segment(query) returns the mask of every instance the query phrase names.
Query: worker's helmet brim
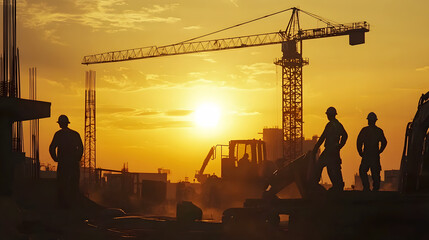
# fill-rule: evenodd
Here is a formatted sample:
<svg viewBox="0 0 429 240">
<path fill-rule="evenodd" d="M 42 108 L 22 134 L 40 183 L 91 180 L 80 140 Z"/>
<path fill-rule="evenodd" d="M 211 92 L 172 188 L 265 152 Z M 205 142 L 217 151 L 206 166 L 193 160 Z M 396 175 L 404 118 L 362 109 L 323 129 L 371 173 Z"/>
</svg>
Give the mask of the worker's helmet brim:
<svg viewBox="0 0 429 240">
<path fill-rule="evenodd" d="M 70 123 L 70 122 L 67 116 L 65 115 L 60 115 L 58 119 L 57 123 Z"/>
<path fill-rule="evenodd" d="M 328 115 L 337 115 L 337 112 L 335 108 L 333 107 L 329 107 L 326 111 L 325 113 Z"/>
</svg>

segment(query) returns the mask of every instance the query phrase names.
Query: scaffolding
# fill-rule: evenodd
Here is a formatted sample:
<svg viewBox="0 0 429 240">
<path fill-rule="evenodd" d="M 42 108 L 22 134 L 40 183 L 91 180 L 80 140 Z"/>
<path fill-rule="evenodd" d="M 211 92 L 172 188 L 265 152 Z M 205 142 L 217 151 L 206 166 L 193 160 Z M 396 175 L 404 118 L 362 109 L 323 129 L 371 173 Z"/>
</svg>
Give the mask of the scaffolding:
<svg viewBox="0 0 429 240">
<path fill-rule="evenodd" d="M 87 186 L 92 185 L 96 179 L 95 175 L 96 161 L 96 92 L 95 88 L 96 72 L 91 70 L 86 72 L 85 87 L 85 121 L 84 150 L 83 161 L 81 161 L 81 166 L 83 175 L 82 177 L 83 183 Z"/>
</svg>

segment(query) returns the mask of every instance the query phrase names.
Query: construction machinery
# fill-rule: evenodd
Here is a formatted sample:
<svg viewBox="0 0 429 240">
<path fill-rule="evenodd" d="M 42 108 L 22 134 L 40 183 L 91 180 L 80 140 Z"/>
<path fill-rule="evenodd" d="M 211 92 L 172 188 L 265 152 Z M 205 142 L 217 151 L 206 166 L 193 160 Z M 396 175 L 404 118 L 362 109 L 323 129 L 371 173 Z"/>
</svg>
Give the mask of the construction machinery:
<svg viewBox="0 0 429 240">
<path fill-rule="evenodd" d="M 263 190 L 266 179 L 275 169 L 274 162 L 270 161 L 266 159 L 266 148 L 265 141 L 253 139 L 251 140 L 231 140 L 228 145 L 217 145 L 212 147 L 204 160 L 200 170 L 196 172 L 195 177 L 202 185 L 201 203 L 206 207 L 218 208 L 223 209 L 250 197 L 259 197 L 261 190 Z M 216 155 L 219 155 L 220 149 L 221 167 L 221 176 L 206 174 L 204 172 L 210 160 L 216 159 Z M 223 147 L 228 147 L 228 154 L 223 154 Z"/>
<path fill-rule="evenodd" d="M 404 147 L 400 170 L 402 183 L 397 191 L 368 192 L 358 191 L 333 192 L 324 190 L 316 183 L 312 182 L 312 164 L 314 160 L 311 154 L 304 155 L 291 162 L 287 163 L 269 178 L 268 187 L 264 192 L 262 198 L 245 200 L 243 208 L 233 208 L 225 210 L 223 214 L 223 222 L 225 226 L 233 235 L 244 228 L 251 229 L 250 235 L 259 234 L 260 239 L 273 239 L 273 226 L 278 226 L 281 214 L 289 218 L 286 234 L 291 239 L 359 239 L 363 238 L 378 239 L 427 239 L 429 232 L 426 223 L 429 218 L 429 131 L 429 91 L 420 98 L 417 112 L 412 122 L 407 125 Z M 281 189 L 295 181 L 299 183 L 298 186 L 303 196 L 299 199 L 280 199 L 275 196 Z"/>
<path fill-rule="evenodd" d="M 429 123 L 429 92 L 422 95 L 419 101 L 417 112 L 412 122 L 408 123 L 406 130 L 405 140 L 403 154 L 401 162 L 401 191 L 406 193 L 421 192 L 429 192 L 429 137 L 428 133 Z"/>
<path fill-rule="evenodd" d="M 206 181 L 210 174 L 204 174 L 205 169 L 210 161 L 216 157 L 217 148 L 221 148 L 221 177 L 224 179 L 236 179 L 241 178 L 240 174 L 241 168 L 245 168 L 249 165 L 249 173 L 244 176 L 247 177 L 262 177 L 262 168 L 266 163 L 266 148 L 265 143 L 261 140 L 252 139 L 254 140 L 231 140 L 228 145 L 217 145 L 211 148 L 202 165 L 199 171 L 195 174 L 195 178 L 202 183 Z M 228 146 L 228 155 L 222 155 L 222 147 Z"/>
<path fill-rule="evenodd" d="M 277 44 L 281 44 L 283 56 L 274 63 L 282 67 L 282 118 L 283 138 L 285 142 L 285 146 L 283 152 L 284 158 L 288 161 L 295 159 L 303 153 L 303 102 L 302 67 L 308 64 L 308 59 L 303 58 L 302 53 L 302 41 L 306 40 L 349 35 L 349 45 L 357 45 L 365 42 L 365 33 L 369 31 L 369 24 L 366 22 L 356 22 L 348 24 L 340 24 L 329 21 L 319 16 L 294 7 L 258 18 L 198 37 L 174 44 L 162 46 L 154 46 L 116 51 L 112 51 L 99 54 L 89 55 L 83 58 L 82 64 L 87 64 L 107 63 L 186 54 L 261 46 Z M 293 11 L 286 29 L 275 32 L 208 40 L 194 41 L 204 37 L 272 16 L 288 11 Z M 303 13 L 325 24 L 327 26 L 310 29 L 302 29 L 300 25 L 299 14 Z"/>
</svg>

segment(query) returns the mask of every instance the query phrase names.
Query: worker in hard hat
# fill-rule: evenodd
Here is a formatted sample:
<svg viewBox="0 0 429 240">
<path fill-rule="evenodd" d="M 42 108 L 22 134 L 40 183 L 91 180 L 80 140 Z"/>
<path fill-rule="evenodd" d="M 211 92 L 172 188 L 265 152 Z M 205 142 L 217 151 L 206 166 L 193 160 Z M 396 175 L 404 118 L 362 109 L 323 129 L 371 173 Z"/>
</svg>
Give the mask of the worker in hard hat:
<svg viewBox="0 0 429 240">
<path fill-rule="evenodd" d="M 375 125 L 376 121 L 378 120 L 376 115 L 374 112 L 370 112 L 367 117 L 368 122 L 368 126 L 364 127 L 360 132 L 357 139 L 357 148 L 358 152 L 362 159 L 359 169 L 359 173 L 362 183 L 364 191 L 369 191 L 370 189 L 368 177 L 367 173 L 370 168 L 373 181 L 373 191 L 378 191 L 380 187 L 380 173 L 381 169 L 380 158 L 380 154 L 383 152 L 387 145 L 387 141 L 384 134 L 383 130 Z"/>
<path fill-rule="evenodd" d="M 67 208 L 72 206 L 77 200 L 79 193 L 80 162 L 83 154 L 83 145 L 79 133 L 69 128 L 70 121 L 66 115 L 60 115 L 57 122 L 61 129 L 56 132 L 49 147 L 49 151 L 52 158 L 55 162 L 58 162 L 57 172 L 59 204 L 63 207 Z"/>
<path fill-rule="evenodd" d="M 313 149 L 313 155 L 316 155 L 323 141 L 325 149 L 324 149 L 315 165 L 315 181 L 317 184 L 320 180 L 323 169 L 326 165 L 328 174 L 332 184 L 332 188 L 329 190 L 339 191 L 343 191 L 344 185 L 341 169 L 341 165 L 340 150 L 346 143 L 348 135 L 343 126 L 336 118 L 337 112 L 334 107 L 329 107 L 326 112 L 327 117 L 329 121 L 326 126 L 322 134 Z"/>
</svg>

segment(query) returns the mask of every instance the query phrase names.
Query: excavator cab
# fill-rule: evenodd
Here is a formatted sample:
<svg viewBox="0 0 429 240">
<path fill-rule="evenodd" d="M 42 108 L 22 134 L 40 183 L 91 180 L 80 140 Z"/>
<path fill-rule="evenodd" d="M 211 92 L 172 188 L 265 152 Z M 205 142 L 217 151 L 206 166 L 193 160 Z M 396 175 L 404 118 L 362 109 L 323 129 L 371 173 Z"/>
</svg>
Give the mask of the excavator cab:
<svg viewBox="0 0 429 240">
<path fill-rule="evenodd" d="M 228 145 L 217 145 L 212 147 L 204 160 L 200 170 L 196 172 L 195 177 L 201 183 L 205 182 L 210 176 L 210 174 L 204 174 L 204 171 L 207 166 L 209 161 L 215 159 L 218 146 L 221 150 L 221 178 L 227 180 L 241 180 L 246 181 L 252 179 L 257 179 L 261 177 L 265 174 L 264 170 L 267 170 L 266 165 L 270 165 L 270 161 L 266 161 L 266 144 L 261 140 L 252 139 L 254 140 L 231 140 Z M 222 152 L 223 147 L 228 147 L 228 155 L 223 155 Z M 270 174 L 275 170 L 272 168 Z"/>
<path fill-rule="evenodd" d="M 265 143 L 261 140 L 254 140 L 231 140 L 229 143 L 229 154 L 228 158 L 223 158 L 221 165 L 221 175 L 222 179 L 229 180 L 241 180 L 245 181 L 262 177 L 263 173 L 263 168 L 265 164 L 266 158 L 266 150 Z"/>
<path fill-rule="evenodd" d="M 254 140 L 231 140 L 228 145 L 217 145 L 211 148 L 204 161 L 200 169 L 195 176 L 198 181 L 202 184 L 201 201 L 204 206 L 214 208 L 227 208 L 233 206 L 232 204 L 243 201 L 247 198 L 252 197 L 259 197 L 264 188 L 265 180 L 266 176 L 271 175 L 275 169 L 268 167 L 275 164 L 266 160 L 266 146 L 264 141 L 252 139 Z M 216 155 L 221 156 L 221 178 L 213 175 L 203 173 L 210 160 L 216 159 Z M 228 147 L 228 155 L 223 155 L 222 152 L 223 147 Z"/>
</svg>

